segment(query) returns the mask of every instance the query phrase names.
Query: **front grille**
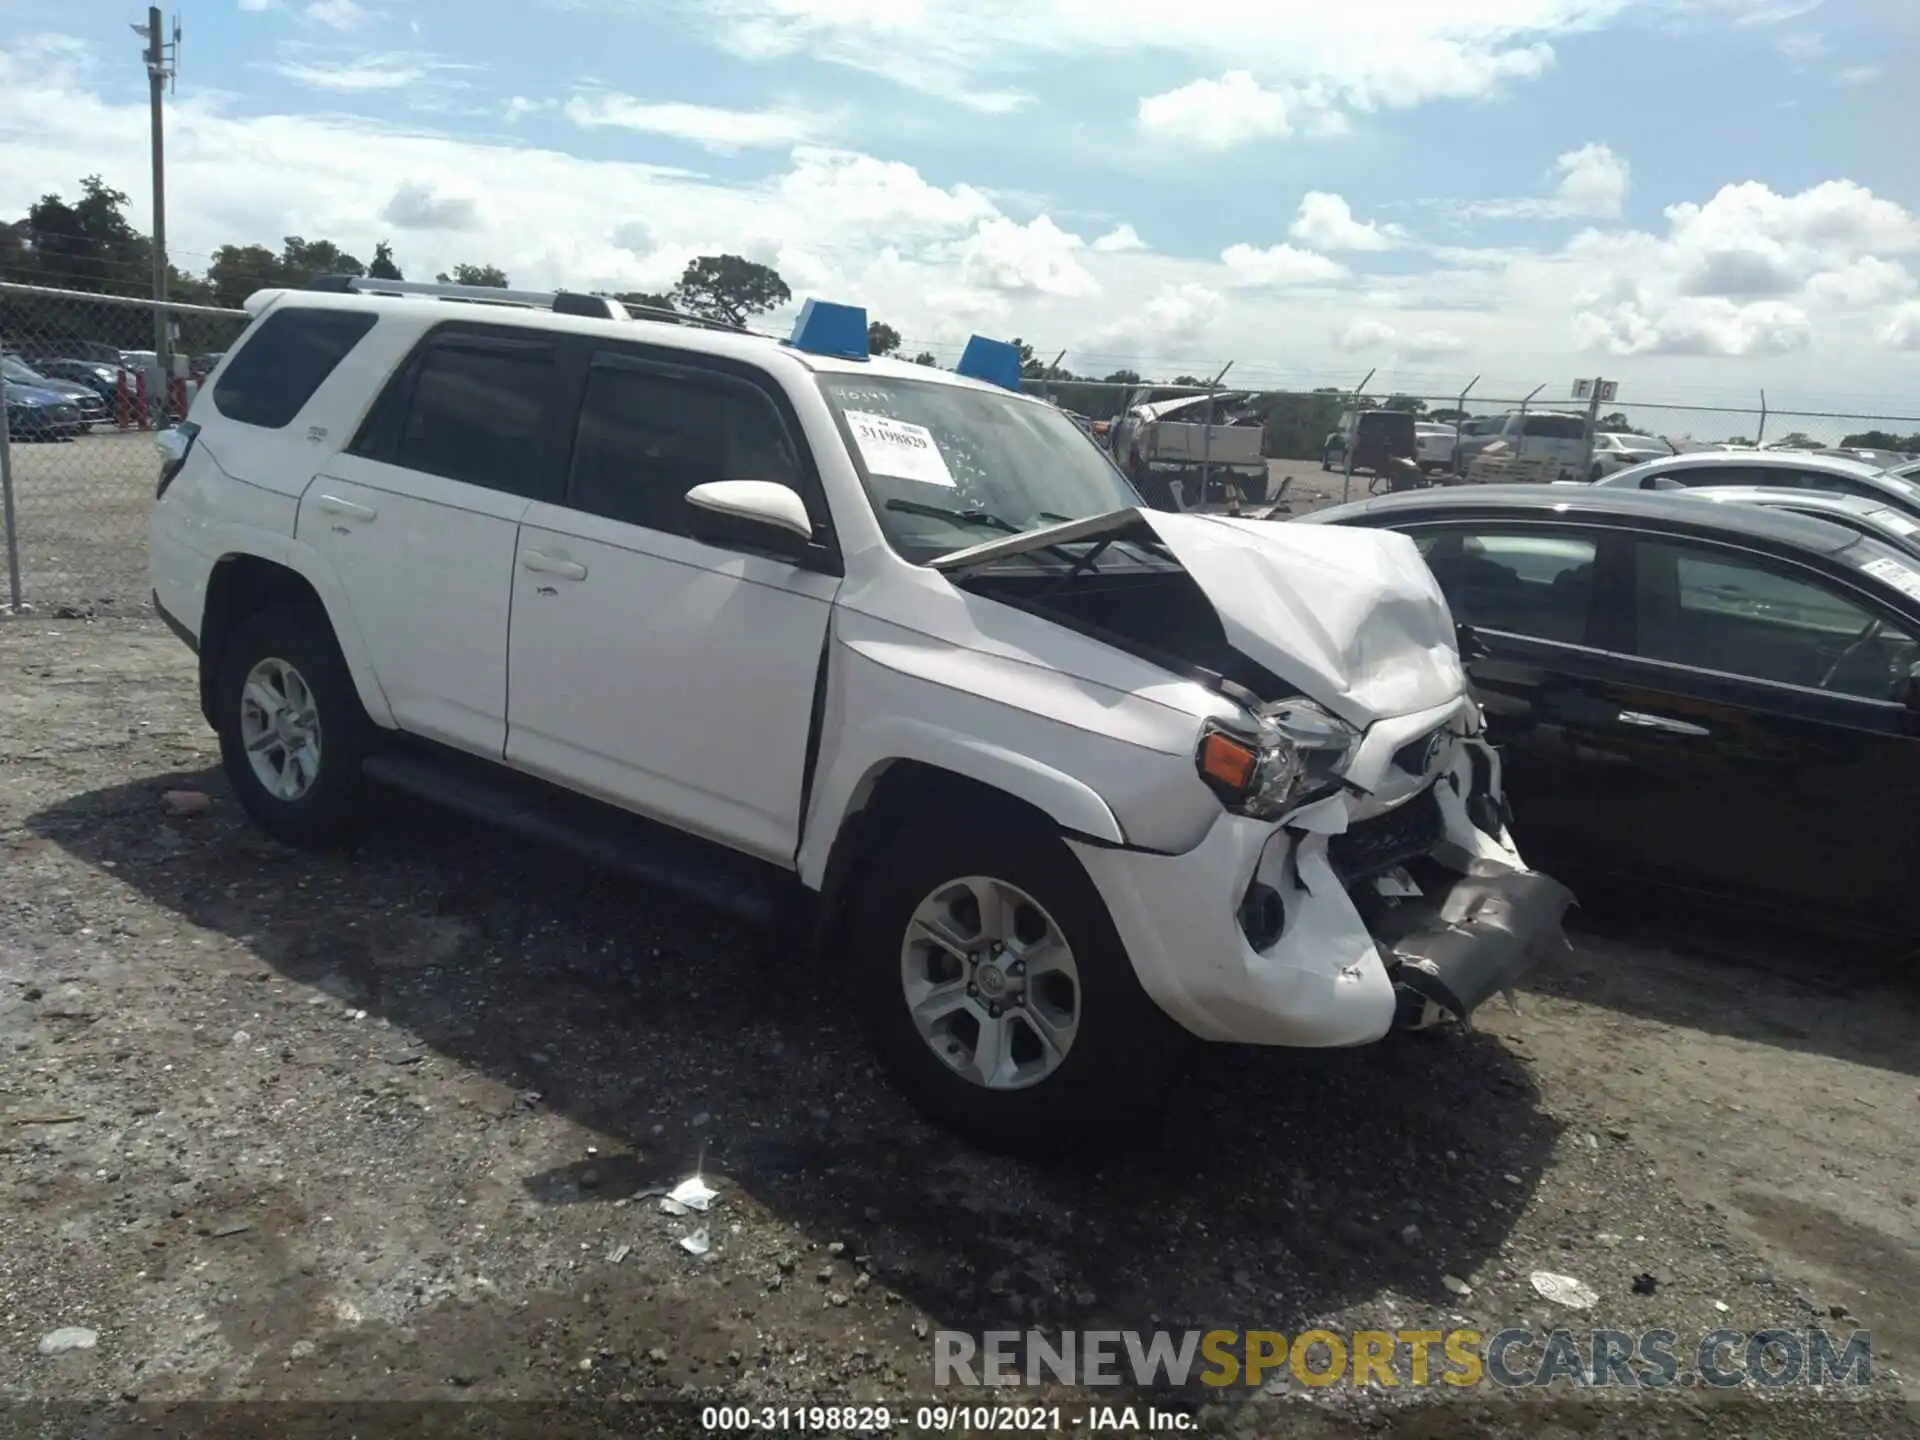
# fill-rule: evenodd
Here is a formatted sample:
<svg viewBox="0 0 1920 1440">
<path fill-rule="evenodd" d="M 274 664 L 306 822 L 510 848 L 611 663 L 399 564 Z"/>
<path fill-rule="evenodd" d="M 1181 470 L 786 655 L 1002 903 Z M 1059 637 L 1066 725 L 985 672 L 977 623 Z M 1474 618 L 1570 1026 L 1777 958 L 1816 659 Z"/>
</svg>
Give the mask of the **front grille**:
<svg viewBox="0 0 1920 1440">
<path fill-rule="evenodd" d="M 1355 824 L 1344 833 L 1330 838 L 1328 853 L 1335 870 L 1348 885 L 1374 877 L 1429 852 L 1442 836 L 1443 820 L 1435 788 L 1431 786 L 1412 799 L 1386 813 Z"/>
</svg>

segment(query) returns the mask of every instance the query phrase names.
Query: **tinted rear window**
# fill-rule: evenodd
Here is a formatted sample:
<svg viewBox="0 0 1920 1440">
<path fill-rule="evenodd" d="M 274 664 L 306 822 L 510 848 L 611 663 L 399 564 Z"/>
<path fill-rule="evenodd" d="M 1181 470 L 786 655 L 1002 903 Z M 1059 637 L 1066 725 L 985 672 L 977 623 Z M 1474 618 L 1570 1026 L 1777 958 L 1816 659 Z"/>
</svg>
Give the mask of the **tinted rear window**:
<svg viewBox="0 0 1920 1440">
<path fill-rule="evenodd" d="M 319 387 L 376 322 L 375 315 L 359 312 L 295 308 L 278 310 L 268 315 L 237 353 L 213 390 L 213 401 L 222 416 L 237 422 L 276 430 L 291 423 Z"/>
<path fill-rule="evenodd" d="M 1581 440 L 1585 438 L 1585 422 L 1577 417 L 1550 415 L 1536 415 L 1525 418 L 1522 432 L 1525 436 L 1564 440 Z"/>
</svg>

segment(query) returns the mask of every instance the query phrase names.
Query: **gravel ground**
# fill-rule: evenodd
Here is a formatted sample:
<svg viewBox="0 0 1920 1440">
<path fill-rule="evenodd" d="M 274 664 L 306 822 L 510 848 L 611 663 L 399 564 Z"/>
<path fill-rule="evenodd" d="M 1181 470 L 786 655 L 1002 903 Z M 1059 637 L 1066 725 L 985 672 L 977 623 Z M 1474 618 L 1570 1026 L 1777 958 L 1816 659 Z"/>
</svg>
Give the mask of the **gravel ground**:
<svg viewBox="0 0 1920 1440">
<path fill-rule="evenodd" d="M 1725 923 L 1651 913 L 1592 929 L 1479 1029 L 1336 1055 L 1210 1052 L 1124 1153 L 1035 1167 L 975 1155 L 919 1121 L 876 1072 L 830 971 L 621 881 L 398 802 L 357 852 L 315 857 L 280 849 L 248 827 L 220 781 L 184 651 L 153 621 L 22 618 L 0 624 L 0 1393 L 0 1402 L 603 1400 L 689 1395 L 753 1404 L 929 1398 L 932 1331 L 1010 1329 L 1672 1329 L 1690 1344 L 1715 1327 L 1872 1329 L 1874 1381 L 1865 1393 L 1510 1394 L 1286 1388 L 1205 1400 L 1204 1426 L 1248 1435 L 1916 1435 L 1900 1374 L 1920 1351 L 1920 1221 L 1912 1156 L 1920 1000 L 1906 957 L 1735 932 Z M 1536 1269 L 1578 1277 L 1599 1297 L 1586 1312 L 1553 1307 L 1528 1282 Z M 698 1171 L 719 1193 L 708 1214 L 666 1215 L 657 1192 Z M 91 1348 L 41 1353 L 63 1326 L 94 1331 Z M 1125 1394 L 1058 1392 L 1071 1417 Z M 205 810 L 177 815 L 171 791 L 204 794 Z"/>
</svg>

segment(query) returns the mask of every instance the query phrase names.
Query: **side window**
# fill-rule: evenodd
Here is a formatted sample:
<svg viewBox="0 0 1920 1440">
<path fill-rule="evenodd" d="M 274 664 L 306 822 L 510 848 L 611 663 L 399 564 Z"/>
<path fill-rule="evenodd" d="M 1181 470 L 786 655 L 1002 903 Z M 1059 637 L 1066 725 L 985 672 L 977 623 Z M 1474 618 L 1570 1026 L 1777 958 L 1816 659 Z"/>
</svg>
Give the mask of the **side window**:
<svg viewBox="0 0 1920 1440">
<path fill-rule="evenodd" d="M 1697 486 L 1762 486 L 1779 484 L 1777 471 L 1770 474 L 1756 467 L 1675 466 L 1642 479 L 1640 488 L 1647 489 L 1691 488 Z"/>
<path fill-rule="evenodd" d="M 324 381 L 377 321 L 372 313 L 295 307 L 277 309 L 268 315 L 242 346 L 211 392 L 215 407 L 227 420 L 277 430 L 289 425 Z"/>
<path fill-rule="evenodd" d="M 1892 699 L 1896 682 L 1920 656 L 1915 640 L 1821 578 L 1760 557 L 1673 542 L 1640 541 L 1636 547 L 1636 650 L 1647 658 L 1754 679 L 1879 700 Z"/>
<path fill-rule="evenodd" d="M 1780 480 L 1796 487 L 1836 494 L 1876 497 L 1877 493 L 1873 488 L 1847 477 L 1827 472 L 1807 470 L 1787 472 Z"/>
<path fill-rule="evenodd" d="M 1558 440 L 1584 440 L 1586 434 L 1585 421 L 1577 417 L 1557 415 L 1531 415 L 1524 421 L 1522 433 L 1528 436 Z"/>
<path fill-rule="evenodd" d="M 518 340 L 455 332 L 433 336 L 412 363 L 411 385 L 392 450 L 396 465 L 518 495 L 537 495 L 548 491 L 544 443 L 547 423 L 559 403 L 560 375 L 554 346 L 539 340 Z"/>
<path fill-rule="evenodd" d="M 773 403 L 741 381 L 680 378 L 604 355 L 590 369 L 574 446 L 567 502 L 573 508 L 667 533 L 687 534 L 686 493 L 697 485 L 720 480 L 769 480 L 802 490 L 799 462 Z"/>
<path fill-rule="evenodd" d="M 1478 628 L 1579 645 L 1586 641 L 1597 544 L 1591 537 L 1555 532 L 1461 528 L 1448 528 L 1413 534 L 1456 619 Z"/>
</svg>

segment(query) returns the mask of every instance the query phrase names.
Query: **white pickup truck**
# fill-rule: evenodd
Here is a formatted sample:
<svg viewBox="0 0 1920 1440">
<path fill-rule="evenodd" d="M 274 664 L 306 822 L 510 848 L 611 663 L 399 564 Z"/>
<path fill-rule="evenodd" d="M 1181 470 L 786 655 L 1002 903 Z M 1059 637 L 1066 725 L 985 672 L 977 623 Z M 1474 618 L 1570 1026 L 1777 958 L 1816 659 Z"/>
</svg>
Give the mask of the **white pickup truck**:
<svg viewBox="0 0 1920 1440">
<path fill-rule="evenodd" d="M 1231 480 L 1243 500 L 1264 501 L 1268 491 L 1264 420 L 1250 391 L 1192 396 L 1150 404 L 1141 400 L 1150 391 L 1141 391 L 1109 434 L 1114 456 L 1151 506 L 1165 510 L 1192 508 Z"/>
<path fill-rule="evenodd" d="M 1000 341 L 965 375 L 867 355 L 864 311 L 810 304 L 790 341 L 634 318 L 605 298 L 343 281 L 329 290 L 256 295 L 254 320 L 178 429 L 164 432 L 151 537 L 155 608 L 199 657 L 199 696 L 237 800 L 268 834 L 301 845 L 352 834 L 369 784 L 389 786 L 773 927 L 782 972 L 819 971 L 920 1104 L 984 1146 L 1050 1153 L 1133 1122 L 1129 1098 L 1180 1038 L 1295 1047 L 1353 1046 L 1469 1013 L 1516 978 L 1556 934 L 1568 894 L 1524 864 L 1510 839 L 1499 755 L 1486 742 L 1445 599 L 1411 539 L 1393 532 L 1146 511 L 1110 460 L 1052 405 L 1020 394 L 1018 353 Z"/>
</svg>

